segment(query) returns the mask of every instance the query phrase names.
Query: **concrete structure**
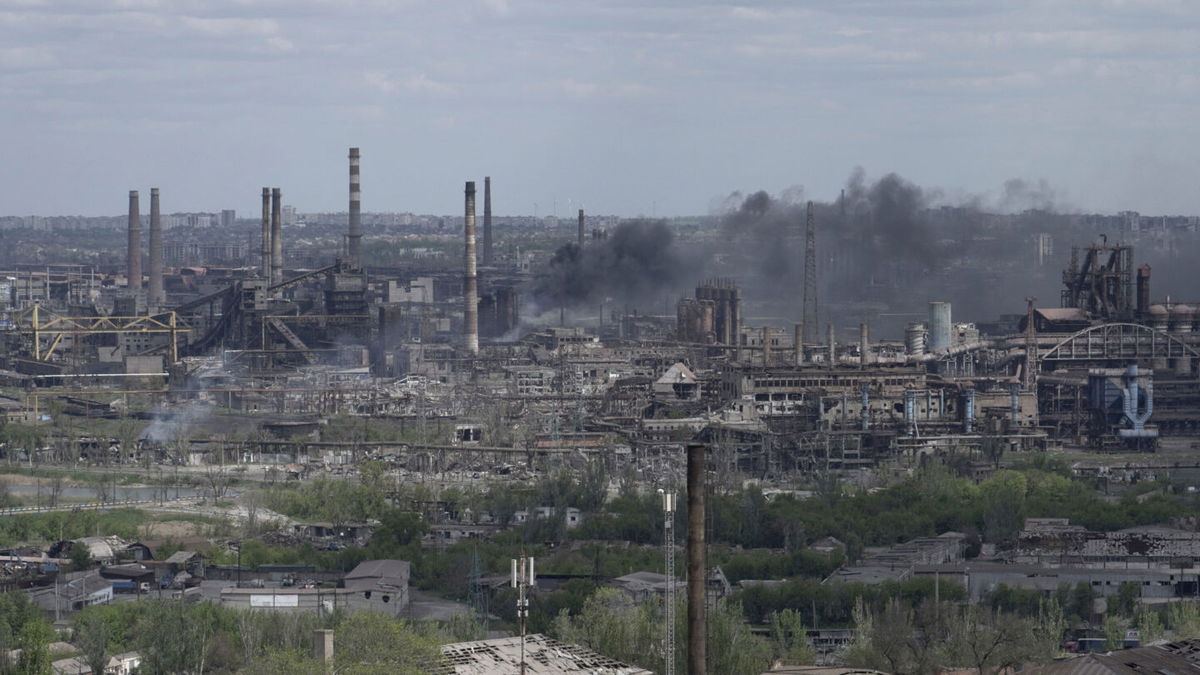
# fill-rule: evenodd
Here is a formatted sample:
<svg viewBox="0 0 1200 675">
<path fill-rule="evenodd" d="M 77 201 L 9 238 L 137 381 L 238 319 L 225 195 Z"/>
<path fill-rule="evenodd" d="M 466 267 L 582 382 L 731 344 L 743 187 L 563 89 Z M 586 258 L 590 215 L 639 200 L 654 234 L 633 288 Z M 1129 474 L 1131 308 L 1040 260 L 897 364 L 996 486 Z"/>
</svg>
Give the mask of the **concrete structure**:
<svg viewBox="0 0 1200 675">
<path fill-rule="evenodd" d="M 477 355 L 479 351 L 478 300 L 476 258 L 475 187 L 474 181 L 467 181 L 465 189 L 465 201 L 464 296 L 464 327 L 466 351 L 471 355 Z"/>
<path fill-rule="evenodd" d="M 442 645 L 442 654 L 450 664 L 449 675 L 517 675 L 522 672 L 531 675 L 562 675 L 603 673 L 607 675 L 653 675 L 651 671 L 626 664 L 593 652 L 581 646 L 563 643 L 540 634 L 523 637 L 523 650 L 521 636 Z M 523 665 L 521 659 L 522 651 L 525 657 Z"/>
<path fill-rule="evenodd" d="M 262 232 L 261 249 L 261 261 L 260 276 L 269 280 L 272 276 L 272 240 L 271 217 L 271 191 L 269 187 L 262 187 L 262 207 L 261 228 Z"/>
<path fill-rule="evenodd" d="M 148 264 L 148 290 L 147 305 L 151 312 L 156 312 L 165 307 L 166 303 L 163 282 L 163 253 L 162 226 L 160 208 L 160 196 L 158 188 L 151 188 Z"/>
<path fill-rule="evenodd" d="M 484 217 L 483 240 L 483 250 L 482 263 L 485 267 L 493 265 L 493 243 L 491 191 L 491 180 L 490 176 L 485 176 L 484 199 Z"/>
<path fill-rule="evenodd" d="M 347 254 L 352 263 L 359 264 L 360 260 L 362 231 L 361 230 L 361 199 L 360 176 L 360 155 L 359 148 L 353 146 L 349 151 L 349 223 L 347 239 Z"/>
<path fill-rule="evenodd" d="M 928 336 L 927 349 L 932 353 L 949 349 L 951 345 L 951 304 L 947 302 L 929 302 Z"/>
<path fill-rule="evenodd" d="M 271 284 L 278 284 L 282 282 L 283 274 L 283 255 L 281 201 L 281 188 L 272 188 L 271 195 Z"/>
<path fill-rule="evenodd" d="M 142 283 L 141 251 L 141 232 L 139 199 L 138 190 L 130 190 L 129 197 L 128 232 L 127 255 L 127 287 L 132 294 L 136 296 L 141 291 Z"/>
</svg>

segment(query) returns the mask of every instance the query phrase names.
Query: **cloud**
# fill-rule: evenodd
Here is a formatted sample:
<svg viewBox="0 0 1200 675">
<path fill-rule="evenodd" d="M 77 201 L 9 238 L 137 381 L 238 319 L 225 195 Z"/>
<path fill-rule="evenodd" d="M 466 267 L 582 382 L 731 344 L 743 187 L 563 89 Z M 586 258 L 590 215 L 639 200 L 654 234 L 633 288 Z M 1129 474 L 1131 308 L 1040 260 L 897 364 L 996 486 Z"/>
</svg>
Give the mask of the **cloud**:
<svg viewBox="0 0 1200 675">
<path fill-rule="evenodd" d="M 452 92 L 454 88 L 449 84 L 433 80 L 424 73 L 413 74 L 402 80 L 398 80 L 385 71 L 373 70 L 363 73 L 363 82 L 369 87 L 374 89 L 383 94 L 390 94 L 400 91 L 407 91 L 421 93 L 443 94 Z"/>
<path fill-rule="evenodd" d="M 0 49 L 0 68 L 7 70 L 19 70 L 45 68 L 57 64 L 57 59 L 53 50 L 47 47 L 9 47 Z"/>
<path fill-rule="evenodd" d="M 220 37 L 233 37 L 249 35 L 272 36 L 278 33 L 279 27 L 275 20 L 267 18 L 243 18 L 237 17 L 205 18 L 193 16 L 184 16 L 180 19 L 185 26 L 199 32 Z"/>
</svg>

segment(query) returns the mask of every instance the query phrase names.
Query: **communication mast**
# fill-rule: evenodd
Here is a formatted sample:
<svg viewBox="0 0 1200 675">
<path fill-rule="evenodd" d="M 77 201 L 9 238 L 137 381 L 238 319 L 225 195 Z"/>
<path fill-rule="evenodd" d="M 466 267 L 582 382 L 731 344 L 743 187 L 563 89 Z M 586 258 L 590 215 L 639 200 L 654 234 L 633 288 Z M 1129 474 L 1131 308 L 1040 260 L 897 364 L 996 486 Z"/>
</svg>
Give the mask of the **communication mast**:
<svg viewBox="0 0 1200 675">
<path fill-rule="evenodd" d="M 675 559 L 674 552 L 675 547 L 673 523 L 676 504 L 676 493 L 658 489 L 663 498 L 664 520 L 664 543 L 666 583 L 665 592 L 665 606 L 664 619 L 665 623 L 664 638 L 664 675 L 674 675 L 675 671 Z"/>
<path fill-rule="evenodd" d="M 511 560 L 512 568 L 511 585 L 518 590 L 516 606 L 516 611 L 520 626 L 520 675 L 525 675 L 526 671 L 525 653 L 526 627 L 529 610 L 528 589 L 535 584 L 534 558 L 525 556 L 523 551 L 520 558 Z"/>
</svg>

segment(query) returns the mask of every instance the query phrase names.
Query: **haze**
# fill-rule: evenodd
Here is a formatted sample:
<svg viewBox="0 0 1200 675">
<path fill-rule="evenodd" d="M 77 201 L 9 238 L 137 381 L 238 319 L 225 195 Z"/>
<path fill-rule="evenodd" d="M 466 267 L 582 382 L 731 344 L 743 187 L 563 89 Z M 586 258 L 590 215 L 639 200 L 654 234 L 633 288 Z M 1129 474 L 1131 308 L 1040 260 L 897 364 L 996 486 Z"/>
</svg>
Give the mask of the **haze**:
<svg viewBox="0 0 1200 675">
<path fill-rule="evenodd" d="M 1089 212 L 1200 213 L 1198 134 L 1193 119 L 1200 91 L 1200 5 L 1185 0 L 936 2 L 929 0 L 831 0 L 746 3 L 655 0 L 566 3 L 537 0 L 374 1 L 262 0 L 0 0 L 0 203 L 5 214 L 120 214 L 129 188 L 162 187 L 166 210 L 254 209 L 261 185 L 283 185 L 286 200 L 302 211 L 345 210 L 345 148 L 363 147 L 364 211 L 459 212 L 463 180 L 494 176 L 497 213 L 569 214 L 573 208 L 629 216 L 703 213 L 730 191 L 803 187 L 816 198 L 832 199 L 855 165 L 877 175 L 894 171 L 923 186 L 943 188 L 947 201 L 997 194 L 1007 178 L 1043 179 L 1056 188 L 1060 206 Z"/>
</svg>

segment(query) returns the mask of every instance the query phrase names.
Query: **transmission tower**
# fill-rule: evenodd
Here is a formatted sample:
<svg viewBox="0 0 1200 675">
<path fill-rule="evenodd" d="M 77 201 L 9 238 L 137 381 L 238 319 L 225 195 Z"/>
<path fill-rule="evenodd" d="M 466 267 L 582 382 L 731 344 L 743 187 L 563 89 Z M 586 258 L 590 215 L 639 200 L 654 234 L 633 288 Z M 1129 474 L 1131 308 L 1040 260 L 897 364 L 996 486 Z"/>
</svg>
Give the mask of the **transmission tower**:
<svg viewBox="0 0 1200 675">
<path fill-rule="evenodd" d="M 666 585 L 665 591 L 664 636 L 664 675 L 674 675 L 675 671 L 675 549 L 673 524 L 675 509 L 676 493 L 658 489 L 663 498 L 664 518 L 664 538 Z"/>
<path fill-rule="evenodd" d="M 818 325 L 816 253 L 814 212 L 813 203 L 810 199 L 807 203 L 806 224 L 805 260 L 803 296 L 803 309 L 804 337 L 805 341 L 814 341 L 819 332 Z"/>
</svg>

